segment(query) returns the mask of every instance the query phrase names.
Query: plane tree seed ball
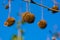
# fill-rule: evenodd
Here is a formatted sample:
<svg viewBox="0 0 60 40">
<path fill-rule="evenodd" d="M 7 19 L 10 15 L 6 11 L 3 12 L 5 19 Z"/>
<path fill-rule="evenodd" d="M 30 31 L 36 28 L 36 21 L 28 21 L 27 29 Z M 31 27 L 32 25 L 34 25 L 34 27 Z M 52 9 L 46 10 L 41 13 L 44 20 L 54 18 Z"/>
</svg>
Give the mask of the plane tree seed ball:
<svg viewBox="0 0 60 40">
<path fill-rule="evenodd" d="M 29 23 L 33 23 L 35 18 L 33 14 L 28 15 L 26 17 L 28 16 L 28 18 L 27 22 Z"/>
<path fill-rule="evenodd" d="M 15 21 L 15 19 L 13 18 L 9 18 L 7 19 L 8 25 L 8 26 L 13 25 Z"/>
<path fill-rule="evenodd" d="M 7 5 L 6 4 L 5 9 L 8 9 L 9 7 L 9 5 Z"/>
<path fill-rule="evenodd" d="M 25 22 L 29 23 L 33 23 L 35 19 L 35 16 L 29 12 L 24 12 L 26 13 L 22 14 L 22 18 Z"/>
<path fill-rule="evenodd" d="M 53 9 L 58 10 L 58 6 L 53 6 L 52 10 Z"/>
<path fill-rule="evenodd" d="M 22 14 L 22 17 L 23 21 L 27 22 L 29 18 L 25 16 L 30 15 L 30 13 L 28 12 L 26 12 Z"/>
<path fill-rule="evenodd" d="M 46 28 L 47 24 L 45 20 L 42 20 L 38 22 L 38 26 L 43 29 Z"/>
<path fill-rule="evenodd" d="M 5 21 L 4 25 L 9 26 L 13 25 L 15 23 L 15 19 L 10 17 L 11 18 L 8 18 L 6 22 Z"/>
<path fill-rule="evenodd" d="M 55 9 L 51 12 L 54 13 L 58 12 L 54 10 L 59 10 L 58 9 L 58 6 L 53 6 L 52 9 Z"/>
</svg>

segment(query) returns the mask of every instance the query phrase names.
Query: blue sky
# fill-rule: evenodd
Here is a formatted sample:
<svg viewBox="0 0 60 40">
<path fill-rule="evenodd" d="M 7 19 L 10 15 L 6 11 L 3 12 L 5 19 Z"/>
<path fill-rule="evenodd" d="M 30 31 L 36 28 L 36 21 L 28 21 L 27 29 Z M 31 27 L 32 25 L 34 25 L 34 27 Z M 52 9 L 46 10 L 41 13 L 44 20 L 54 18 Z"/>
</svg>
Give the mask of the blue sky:
<svg viewBox="0 0 60 40">
<path fill-rule="evenodd" d="M 55 31 L 59 32 L 60 30 L 60 12 L 53 14 L 52 15 L 51 11 L 47 11 L 49 10 L 45 8 L 43 9 L 44 17 L 44 21 L 45 19 L 47 23 L 47 27 L 44 29 L 38 28 L 40 27 L 36 24 L 41 20 L 42 11 L 41 13 L 41 7 L 37 5 L 30 3 L 29 9 L 31 9 L 29 11 L 33 14 L 35 15 L 35 19 L 34 23 L 30 24 L 27 23 L 23 25 L 21 25 L 22 29 L 25 31 L 24 34 L 24 40 L 46 40 L 48 35 L 50 38 L 50 40 L 53 40 L 51 38 L 52 36 L 49 32 L 50 29 L 53 33 L 54 31 L 53 27 L 56 23 L 57 27 L 57 30 Z M 16 22 L 18 21 L 19 17 L 17 14 L 18 14 L 19 11 L 20 13 L 20 7 L 22 9 L 21 14 L 25 12 L 26 10 L 26 2 L 24 2 L 21 0 L 15 0 L 11 2 L 11 8 L 12 6 L 11 15 L 10 13 L 11 17 L 14 17 L 16 21 L 15 24 L 10 27 L 8 27 L 4 26 L 4 22 L 5 22 L 8 16 L 8 10 L 6 10 L 2 4 L 3 2 L 3 0 L 0 0 L 0 38 L 3 40 L 11 40 L 11 39 L 14 34 L 17 35 L 17 23 Z M 45 5 L 51 8 L 51 6 L 52 8 L 54 4 L 53 4 L 52 0 L 43 0 L 43 5 Z M 41 0 L 34 0 L 35 2 L 40 3 Z M 5 4 L 6 4 L 9 2 L 6 0 Z M 57 2 L 60 2 L 60 0 L 57 0 Z M 58 40 L 60 40 L 59 38 Z M 60 7 L 60 6 L 59 5 L 59 7 Z"/>
</svg>

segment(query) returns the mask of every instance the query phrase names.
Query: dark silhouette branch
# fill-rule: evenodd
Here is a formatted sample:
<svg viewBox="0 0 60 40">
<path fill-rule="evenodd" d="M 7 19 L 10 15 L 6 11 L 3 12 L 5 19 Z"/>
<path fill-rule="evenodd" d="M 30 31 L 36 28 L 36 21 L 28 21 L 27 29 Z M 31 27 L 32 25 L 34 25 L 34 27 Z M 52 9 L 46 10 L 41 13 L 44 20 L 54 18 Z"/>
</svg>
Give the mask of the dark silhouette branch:
<svg viewBox="0 0 60 40">
<path fill-rule="evenodd" d="M 28 2 L 35 4 L 44 8 L 46 8 L 52 11 L 55 11 L 60 12 L 60 10 L 56 10 L 43 5 L 44 4 L 39 4 L 33 1 L 34 0 L 27 1 L 23 0 L 23 1 Z"/>
</svg>

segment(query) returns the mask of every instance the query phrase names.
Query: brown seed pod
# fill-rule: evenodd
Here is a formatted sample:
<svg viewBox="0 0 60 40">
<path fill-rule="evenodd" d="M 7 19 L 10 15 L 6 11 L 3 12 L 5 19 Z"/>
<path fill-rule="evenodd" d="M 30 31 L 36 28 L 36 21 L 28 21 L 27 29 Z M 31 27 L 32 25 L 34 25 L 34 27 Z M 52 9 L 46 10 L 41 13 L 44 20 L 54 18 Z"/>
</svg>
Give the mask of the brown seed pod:
<svg viewBox="0 0 60 40">
<path fill-rule="evenodd" d="M 42 20 L 38 22 L 38 26 L 43 29 L 46 28 L 47 24 L 45 20 Z"/>
<path fill-rule="evenodd" d="M 33 23 L 35 19 L 35 16 L 29 12 L 26 12 L 22 14 L 22 17 L 23 21 L 27 22 L 28 23 Z"/>
<path fill-rule="evenodd" d="M 5 9 L 8 9 L 9 7 L 9 5 L 7 5 L 6 4 Z"/>
<path fill-rule="evenodd" d="M 15 19 L 10 17 L 11 18 L 8 18 L 6 22 L 5 21 L 4 25 L 9 26 L 13 25 L 15 23 Z"/>
<path fill-rule="evenodd" d="M 58 6 L 53 6 L 52 9 L 55 9 L 51 11 L 53 12 L 51 13 L 55 13 L 59 11 L 54 11 L 57 10 L 58 10 Z"/>
</svg>

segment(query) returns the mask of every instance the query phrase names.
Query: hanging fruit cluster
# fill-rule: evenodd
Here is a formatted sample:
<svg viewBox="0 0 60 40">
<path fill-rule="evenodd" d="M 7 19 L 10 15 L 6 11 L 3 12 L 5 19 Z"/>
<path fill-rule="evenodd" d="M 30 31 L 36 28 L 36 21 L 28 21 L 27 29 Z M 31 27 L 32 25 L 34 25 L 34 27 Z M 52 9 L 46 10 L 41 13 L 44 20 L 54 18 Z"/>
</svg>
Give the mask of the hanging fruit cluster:
<svg viewBox="0 0 60 40">
<path fill-rule="evenodd" d="M 8 18 L 6 22 L 5 21 L 4 25 L 9 26 L 13 25 L 15 23 L 15 19 L 11 17 L 9 18 Z"/>
<path fill-rule="evenodd" d="M 34 13 L 33 15 L 32 13 L 28 11 L 30 9 L 26 8 L 27 10 L 27 12 L 24 12 L 22 15 L 22 19 L 21 23 L 24 24 L 25 22 L 30 23 L 28 24 L 34 23 L 35 19 Z M 51 8 L 48 8 L 48 7 L 41 4 L 37 4 L 37 3 L 31 0 L 32 1 L 29 0 L 25 2 L 29 2 L 35 4 L 39 6 L 41 6 L 50 10 L 51 11 L 53 12 L 51 13 L 55 13 L 59 11 L 58 5 L 57 7 L 56 5 Z M 11 26 L 15 23 L 15 19 L 12 17 L 10 17 L 10 14 L 8 16 L 9 16 L 5 23 L 3 24 L 6 26 Z M 47 22 L 46 21 L 42 19 L 42 20 L 41 19 L 38 23 L 38 25 L 41 29 L 45 29 L 47 26 Z M 9 7 L 9 14 L 10 12 L 11 14 L 11 7 L 10 0 L 9 1 L 9 2 L 5 7 L 5 9 L 8 9 Z M 13 40 L 17 40 L 18 38 L 15 34 L 13 37 Z M 56 40 L 56 36 L 55 34 L 52 38 L 52 40 Z M 22 30 L 20 30 L 21 34 L 23 34 L 25 32 Z M 22 40 L 21 36 L 20 38 L 19 36 L 19 40 Z M 43 18 L 43 12 L 42 14 L 42 18 Z M 28 3 L 27 6 L 25 7 L 28 7 Z M 20 23 L 19 21 L 18 25 Z M 18 26 L 18 28 L 19 28 L 19 27 Z"/>
<path fill-rule="evenodd" d="M 43 29 L 46 28 L 47 24 L 45 20 L 42 20 L 38 22 L 38 26 Z"/>
<path fill-rule="evenodd" d="M 33 23 L 35 19 L 35 16 L 29 12 L 26 12 L 22 14 L 22 20 L 28 23 Z"/>
</svg>

